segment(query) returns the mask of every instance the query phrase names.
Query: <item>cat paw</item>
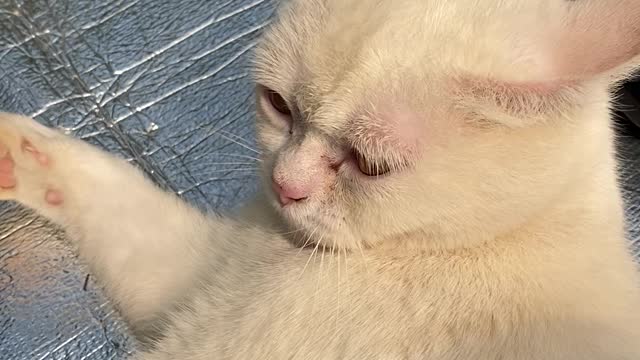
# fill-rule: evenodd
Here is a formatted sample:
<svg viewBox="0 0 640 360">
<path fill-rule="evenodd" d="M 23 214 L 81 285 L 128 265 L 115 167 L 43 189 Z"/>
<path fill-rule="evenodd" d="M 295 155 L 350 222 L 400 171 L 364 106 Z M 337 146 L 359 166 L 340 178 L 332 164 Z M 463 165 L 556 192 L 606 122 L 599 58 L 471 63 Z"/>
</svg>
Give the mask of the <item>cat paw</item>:
<svg viewBox="0 0 640 360">
<path fill-rule="evenodd" d="M 21 201 L 34 206 L 33 201 L 50 206 L 60 206 L 63 202 L 63 194 L 52 180 L 51 172 L 54 166 L 53 152 L 51 144 L 57 137 L 63 136 L 52 129 L 46 127 L 29 118 L 12 114 L 0 113 L 0 199 Z"/>
</svg>

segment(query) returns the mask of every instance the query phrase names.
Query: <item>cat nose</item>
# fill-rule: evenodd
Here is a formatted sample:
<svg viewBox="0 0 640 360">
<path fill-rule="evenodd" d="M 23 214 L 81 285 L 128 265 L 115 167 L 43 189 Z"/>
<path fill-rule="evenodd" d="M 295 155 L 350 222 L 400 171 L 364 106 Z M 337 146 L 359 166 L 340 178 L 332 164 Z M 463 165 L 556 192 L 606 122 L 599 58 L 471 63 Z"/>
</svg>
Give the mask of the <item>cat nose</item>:
<svg viewBox="0 0 640 360">
<path fill-rule="evenodd" d="M 272 186 L 274 191 L 278 196 L 278 200 L 281 206 L 285 206 L 289 204 L 307 199 L 309 195 L 310 190 L 304 186 L 298 185 L 293 185 L 285 183 L 280 183 L 273 179 L 272 180 Z"/>
</svg>

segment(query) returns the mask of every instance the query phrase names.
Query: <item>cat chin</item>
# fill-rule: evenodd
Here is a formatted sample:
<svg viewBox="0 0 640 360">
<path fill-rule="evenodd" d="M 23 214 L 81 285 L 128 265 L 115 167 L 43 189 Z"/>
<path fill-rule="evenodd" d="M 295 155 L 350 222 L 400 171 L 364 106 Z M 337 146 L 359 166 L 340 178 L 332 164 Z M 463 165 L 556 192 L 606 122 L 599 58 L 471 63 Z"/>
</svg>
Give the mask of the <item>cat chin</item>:
<svg viewBox="0 0 640 360">
<path fill-rule="evenodd" d="M 338 214 L 338 210 L 329 214 L 314 208 L 309 204 L 294 204 L 290 206 L 282 207 L 274 200 L 272 204 L 275 208 L 281 220 L 285 225 L 287 229 L 287 233 L 291 235 L 293 241 L 297 246 L 304 247 L 314 247 L 318 246 L 330 248 L 352 248 L 348 244 L 356 241 L 351 233 L 343 233 L 349 229 L 341 224 L 342 219 Z"/>
<path fill-rule="evenodd" d="M 336 219 L 335 221 L 324 218 L 322 220 L 315 218 L 304 222 L 304 224 L 296 223 L 288 223 L 289 231 L 300 230 L 294 232 L 293 241 L 297 246 L 309 248 L 322 248 L 334 251 L 347 249 L 347 251 L 361 249 L 366 246 L 363 240 L 359 235 L 353 233 L 351 228 L 340 223 Z"/>
</svg>

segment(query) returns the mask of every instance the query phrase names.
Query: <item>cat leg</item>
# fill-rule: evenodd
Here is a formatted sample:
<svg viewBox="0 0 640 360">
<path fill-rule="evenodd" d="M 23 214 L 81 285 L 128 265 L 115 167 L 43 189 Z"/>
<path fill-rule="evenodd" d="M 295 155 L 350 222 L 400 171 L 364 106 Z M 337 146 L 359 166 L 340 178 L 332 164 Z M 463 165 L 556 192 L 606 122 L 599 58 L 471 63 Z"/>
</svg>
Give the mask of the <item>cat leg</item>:
<svg viewBox="0 0 640 360">
<path fill-rule="evenodd" d="M 106 288 L 107 293 L 118 305 L 135 330 L 145 328 L 175 304 L 194 285 L 206 259 L 210 244 L 210 219 L 175 196 L 159 189 L 133 166 L 82 141 L 66 136 L 31 119 L 13 114 L 0 113 L 0 198 L 17 201 L 33 209 L 63 227 L 78 249 L 80 256 L 88 262 L 96 276 Z"/>
</svg>

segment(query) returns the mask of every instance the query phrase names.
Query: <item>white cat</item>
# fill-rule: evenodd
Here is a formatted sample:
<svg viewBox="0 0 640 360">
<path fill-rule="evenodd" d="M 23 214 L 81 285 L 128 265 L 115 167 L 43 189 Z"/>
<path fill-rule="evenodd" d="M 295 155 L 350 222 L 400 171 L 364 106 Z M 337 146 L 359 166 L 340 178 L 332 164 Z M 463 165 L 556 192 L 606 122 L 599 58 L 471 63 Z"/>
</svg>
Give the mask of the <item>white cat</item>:
<svg viewBox="0 0 640 360">
<path fill-rule="evenodd" d="M 297 0 L 286 3 L 258 49 L 256 61 L 259 142 L 263 150 L 264 186 L 256 201 L 232 218 L 200 213 L 173 195 L 160 191 L 134 167 L 95 148 L 16 115 L 0 114 L 0 182 L 2 197 L 17 200 L 62 225 L 136 332 L 144 337 L 156 333 L 151 348 L 135 357 L 143 360 L 256 359 L 537 359 L 541 360 L 640 359 L 640 278 L 625 244 L 620 194 L 616 182 L 612 132 L 609 121 L 610 87 L 640 65 L 640 1 L 484 0 Z"/>
</svg>

